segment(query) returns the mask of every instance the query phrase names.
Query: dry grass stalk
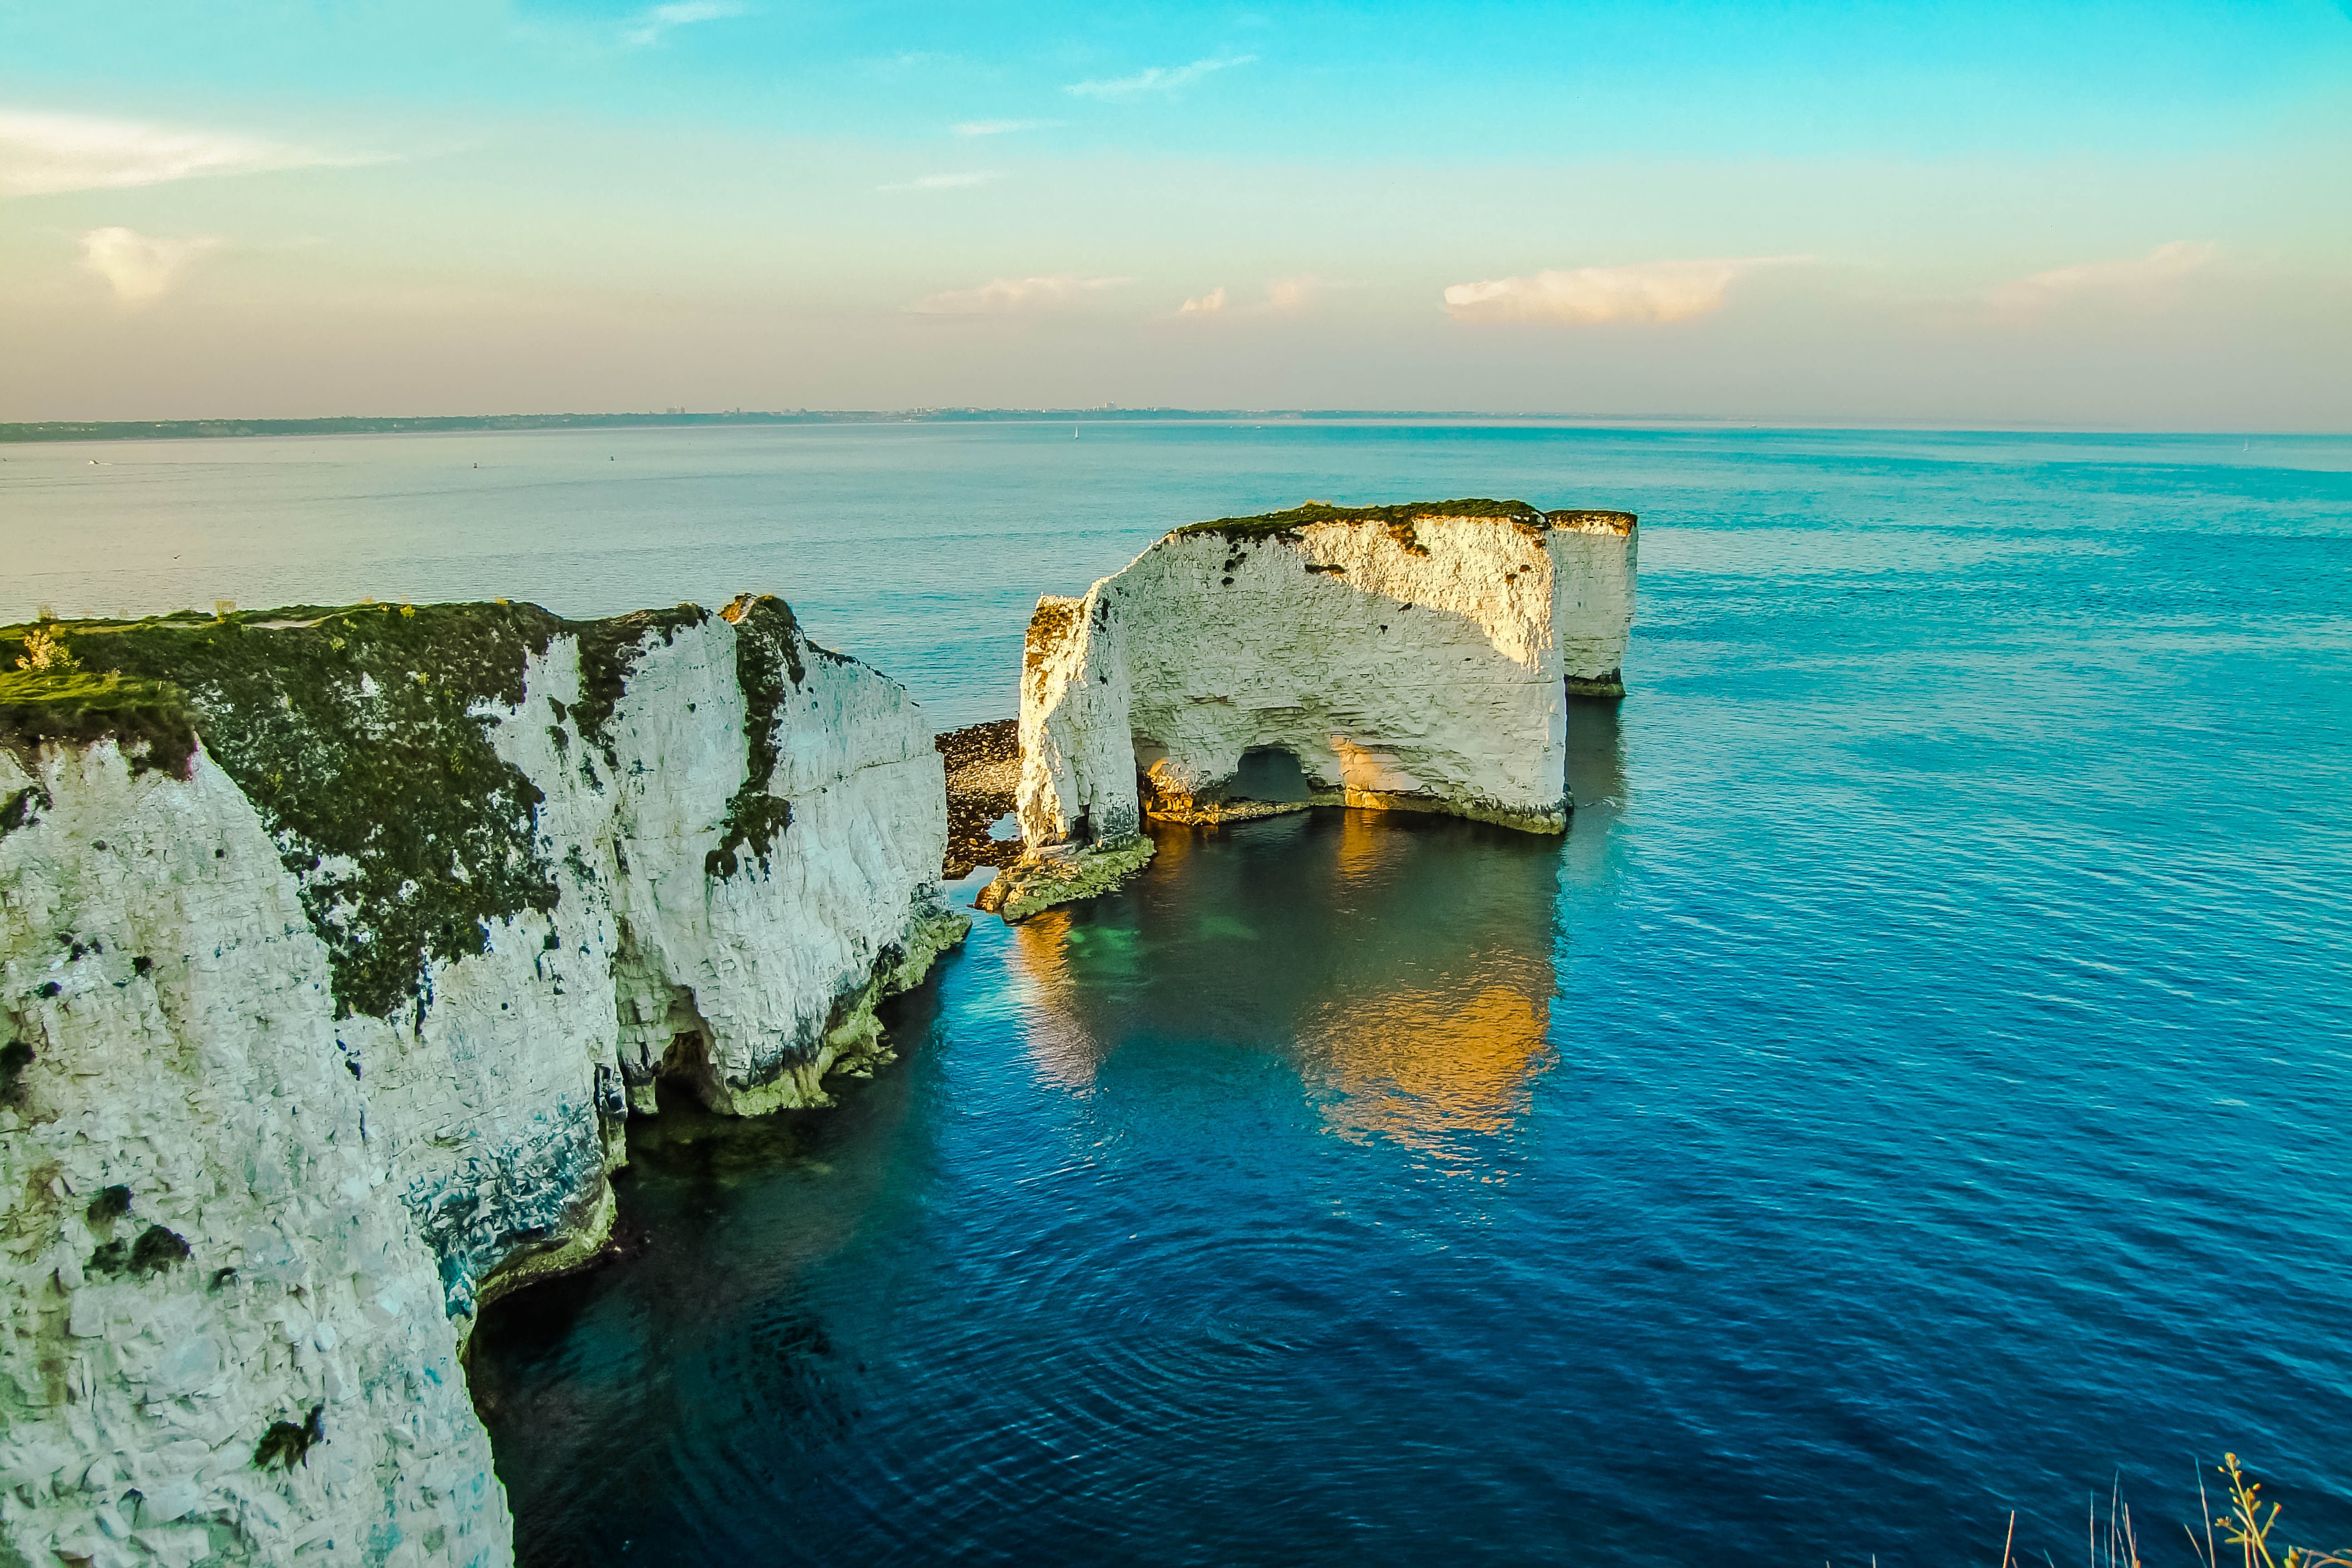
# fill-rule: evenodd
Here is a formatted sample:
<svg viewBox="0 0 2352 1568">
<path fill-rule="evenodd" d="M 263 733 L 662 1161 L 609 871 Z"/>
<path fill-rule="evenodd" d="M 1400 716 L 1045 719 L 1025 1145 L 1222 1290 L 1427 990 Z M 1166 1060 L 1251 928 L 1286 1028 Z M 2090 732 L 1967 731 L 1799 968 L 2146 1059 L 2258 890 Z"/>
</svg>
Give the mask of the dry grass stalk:
<svg viewBox="0 0 2352 1568">
<path fill-rule="evenodd" d="M 2242 1568 L 2352 1568 L 2352 1550 L 2321 1552 L 2301 1546 L 2286 1546 L 2283 1561 L 2274 1555 L 2268 1541 L 2278 1521 L 2281 1505 L 2273 1502 L 2265 1507 L 2260 1497 L 2260 1485 L 2244 1473 L 2235 1454 L 2226 1454 L 2218 1472 L 2226 1478 L 2229 1485 L 2229 1512 L 2213 1518 L 2200 1474 L 2200 1493 L 2210 1521 L 2201 1551 L 2194 1531 L 2187 1532 L 2205 1568 L 2220 1568 L 2211 1526 L 2220 1526 L 2228 1543 L 2241 1550 Z"/>
</svg>

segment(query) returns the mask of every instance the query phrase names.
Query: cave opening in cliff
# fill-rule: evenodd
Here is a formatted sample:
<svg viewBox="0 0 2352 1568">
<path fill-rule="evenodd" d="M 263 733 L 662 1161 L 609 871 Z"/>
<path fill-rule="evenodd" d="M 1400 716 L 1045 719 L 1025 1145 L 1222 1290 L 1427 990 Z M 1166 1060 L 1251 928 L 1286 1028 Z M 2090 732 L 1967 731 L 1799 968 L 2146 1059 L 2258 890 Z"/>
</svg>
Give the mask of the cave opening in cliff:
<svg viewBox="0 0 2352 1568">
<path fill-rule="evenodd" d="M 1295 752 L 1283 746 L 1257 746 L 1244 751 L 1225 790 L 1226 799 L 1280 804 L 1306 803 L 1312 797 L 1302 763 Z"/>
</svg>

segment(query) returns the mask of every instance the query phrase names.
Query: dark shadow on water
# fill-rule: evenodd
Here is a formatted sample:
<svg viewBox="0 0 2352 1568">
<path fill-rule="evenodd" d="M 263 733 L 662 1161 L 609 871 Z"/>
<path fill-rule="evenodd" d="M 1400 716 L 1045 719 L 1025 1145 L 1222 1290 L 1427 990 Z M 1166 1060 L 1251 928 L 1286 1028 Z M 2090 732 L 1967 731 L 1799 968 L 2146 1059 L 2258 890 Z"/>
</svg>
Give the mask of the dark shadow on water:
<svg viewBox="0 0 2352 1568">
<path fill-rule="evenodd" d="M 872 1082 L 831 1083 L 839 1106 L 745 1120 L 715 1115 L 665 1083 L 658 1115 L 631 1121 L 629 1163 L 614 1177 L 619 1206 L 613 1243 L 597 1265 L 495 1302 L 484 1312 L 468 1353 L 468 1381 L 517 1516 L 518 1559 L 530 1564 L 694 1561 L 713 1514 L 734 1510 L 747 1495 L 782 1496 L 789 1485 L 769 1447 L 739 1440 L 745 1432 L 785 1434 L 787 1448 L 837 1442 L 855 1422 L 855 1366 L 844 1363 L 810 1281 L 891 1195 L 901 1163 L 924 1157 L 908 1135 L 911 1078 L 904 1062 L 881 1069 Z M 884 1004 L 883 1019 L 902 1053 L 919 1052 L 934 1033 L 940 1007 L 936 985 Z"/>
<path fill-rule="evenodd" d="M 1571 697 L 1567 701 L 1567 777 L 1570 797 L 1580 811 L 1598 805 L 1612 811 L 1622 806 L 1627 795 L 1624 752 L 1620 719 L 1622 700 Z"/>
</svg>

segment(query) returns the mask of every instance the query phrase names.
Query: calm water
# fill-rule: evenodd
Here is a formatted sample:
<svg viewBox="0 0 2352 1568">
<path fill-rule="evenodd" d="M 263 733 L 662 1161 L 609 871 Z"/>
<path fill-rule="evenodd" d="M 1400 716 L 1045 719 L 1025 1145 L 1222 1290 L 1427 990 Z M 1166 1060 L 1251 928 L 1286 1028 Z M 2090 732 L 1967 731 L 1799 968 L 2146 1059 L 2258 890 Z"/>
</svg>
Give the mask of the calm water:
<svg viewBox="0 0 2352 1568">
<path fill-rule="evenodd" d="M 509 595 L 581 613 L 776 588 L 829 640 L 908 679 L 941 726 L 1006 714 L 1030 595 L 1080 588 L 1174 521 L 1297 501 L 1486 493 L 1643 513 L 1642 606 L 1623 706 L 1576 714 L 1576 827 L 1565 843 L 1428 819 L 1329 813 L 1161 837 L 1161 859 L 1126 893 L 1012 931 L 991 921 L 893 1020 L 906 1059 L 831 1112 L 722 1126 L 678 1107 L 635 1137 L 624 1209 L 632 1260 L 511 1300 L 484 1324 L 472 1366 L 530 1563 L 1993 1563 L 2011 1508 L 2032 1560 L 2080 1561 L 2084 1499 L 2121 1474 L 2150 1564 L 2186 1561 L 2194 1454 L 2253 1458 L 2302 1537 L 2352 1542 L 2352 440 L 1284 426 L 833 429 L 0 448 L 0 616 L 210 602 Z"/>
</svg>

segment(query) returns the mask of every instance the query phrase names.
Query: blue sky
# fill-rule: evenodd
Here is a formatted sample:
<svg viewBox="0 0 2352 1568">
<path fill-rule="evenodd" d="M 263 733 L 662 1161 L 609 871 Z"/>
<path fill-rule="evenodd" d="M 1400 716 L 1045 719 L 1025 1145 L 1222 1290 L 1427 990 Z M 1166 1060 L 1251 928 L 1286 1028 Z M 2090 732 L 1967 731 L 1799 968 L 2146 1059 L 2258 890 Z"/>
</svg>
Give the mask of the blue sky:
<svg viewBox="0 0 2352 1568">
<path fill-rule="evenodd" d="M 906 6 L 679 0 L 656 5 L 29 5 L 0 3 L 0 418 L 554 408 L 1086 404 L 1430 407 L 2189 427 L 2346 428 L 2352 410 L 2352 14 L 2339 5 Z"/>
</svg>

